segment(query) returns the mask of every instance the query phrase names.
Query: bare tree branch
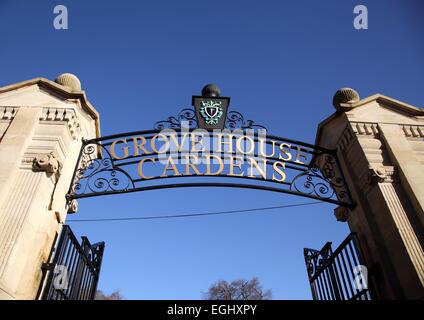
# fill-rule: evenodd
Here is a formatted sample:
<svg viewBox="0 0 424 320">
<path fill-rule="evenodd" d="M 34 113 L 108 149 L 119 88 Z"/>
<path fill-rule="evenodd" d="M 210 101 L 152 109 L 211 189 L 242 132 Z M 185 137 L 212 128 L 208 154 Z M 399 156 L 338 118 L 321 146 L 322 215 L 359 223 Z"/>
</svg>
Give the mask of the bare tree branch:
<svg viewBox="0 0 424 320">
<path fill-rule="evenodd" d="M 229 283 L 227 281 L 223 280 L 218 281 L 211 286 L 208 291 L 203 297 L 207 300 L 269 300 L 272 298 L 272 294 L 271 290 L 263 291 L 262 287 L 258 279 L 255 277 L 250 280 L 245 280 L 241 279 L 235 280 Z"/>
</svg>

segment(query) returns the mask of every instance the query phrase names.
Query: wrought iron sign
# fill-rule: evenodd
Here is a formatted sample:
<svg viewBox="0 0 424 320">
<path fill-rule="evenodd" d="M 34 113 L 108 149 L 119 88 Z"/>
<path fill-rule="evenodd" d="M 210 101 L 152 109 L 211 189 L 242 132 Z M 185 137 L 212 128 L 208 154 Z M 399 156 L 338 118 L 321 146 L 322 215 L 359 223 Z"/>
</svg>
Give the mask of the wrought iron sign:
<svg viewBox="0 0 424 320">
<path fill-rule="evenodd" d="M 159 189 L 183 187 L 227 187 L 250 188 L 286 193 L 317 199 L 350 207 L 352 202 L 334 152 L 320 147 L 297 141 L 269 135 L 264 127 L 244 118 L 238 111 L 228 112 L 229 98 L 221 98 L 216 87 L 206 86 L 201 95 L 193 97 L 194 110 L 185 108 L 178 115 L 156 123 L 154 130 L 127 133 L 83 141 L 79 158 L 68 194 L 68 200 L 107 194 L 112 194 Z"/>
</svg>

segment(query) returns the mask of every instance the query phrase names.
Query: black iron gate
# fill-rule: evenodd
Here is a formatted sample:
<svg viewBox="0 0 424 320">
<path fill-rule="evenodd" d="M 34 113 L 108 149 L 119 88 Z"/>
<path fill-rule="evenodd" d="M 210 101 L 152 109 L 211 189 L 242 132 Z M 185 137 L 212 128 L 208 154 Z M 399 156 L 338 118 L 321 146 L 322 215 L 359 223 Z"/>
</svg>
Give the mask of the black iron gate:
<svg viewBox="0 0 424 320">
<path fill-rule="evenodd" d="M 304 248 L 304 256 L 313 298 L 315 300 L 371 300 L 370 281 L 368 281 L 368 271 L 364 263 L 357 238 L 356 233 L 351 233 L 340 245 L 333 253 L 331 242 L 327 242 L 321 250 Z"/>
<path fill-rule="evenodd" d="M 96 291 L 105 244 L 101 242 L 92 245 L 86 237 L 82 237 L 81 245 L 68 225 L 64 225 L 62 230 L 60 236 L 49 263 L 45 263 L 42 267 L 45 275 L 39 298 L 43 300 L 93 300 L 95 295 Z"/>
</svg>

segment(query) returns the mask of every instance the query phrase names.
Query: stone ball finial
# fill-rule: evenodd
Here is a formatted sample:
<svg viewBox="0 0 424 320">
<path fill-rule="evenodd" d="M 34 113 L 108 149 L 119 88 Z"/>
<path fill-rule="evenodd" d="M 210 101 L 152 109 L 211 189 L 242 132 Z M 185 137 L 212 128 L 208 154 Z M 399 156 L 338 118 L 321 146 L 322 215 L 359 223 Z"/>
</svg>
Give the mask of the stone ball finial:
<svg viewBox="0 0 424 320">
<path fill-rule="evenodd" d="M 55 79 L 55 82 L 72 90 L 73 91 L 81 91 L 81 83 L 77 76 L 73 75 L 75 74 L 68 73 L 64 73 L 60 75 Z"/>
<path fill-rule="evenodd" d="M 214 84 L 207 84 L 207 85 L 203 87 L 202 92 L 202 96 L 219 97 L 221 93 L 221 91 L 218 86 L 217 86 Z"/>
<path fill-rule="evenodd" d="M 336 91 L 333 98 L 333 106 L 338 110 L 343 109 L 348 110 L 350 105 L 360 100 L 360 97 L 357 91 L 351 88 L 344 87 Z"/>
</svg>

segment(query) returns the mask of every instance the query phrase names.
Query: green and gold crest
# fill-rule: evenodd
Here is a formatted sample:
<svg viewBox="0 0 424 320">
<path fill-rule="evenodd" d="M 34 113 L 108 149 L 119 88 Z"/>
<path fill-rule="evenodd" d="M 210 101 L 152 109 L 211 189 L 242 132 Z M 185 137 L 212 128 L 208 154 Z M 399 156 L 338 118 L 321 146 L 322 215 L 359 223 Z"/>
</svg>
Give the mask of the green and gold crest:
<svg viewBox="0 0 424 320">
<path fill-rule="evenodd" d="M 214 125 L 218 124 L 219 121 L 223 114 L 222 101 L 206 100 L 202 100 L 204 101 L 201 101 L 200 113 L 204 119 L 206 124 L 210 125 Z"/>
</svg>

